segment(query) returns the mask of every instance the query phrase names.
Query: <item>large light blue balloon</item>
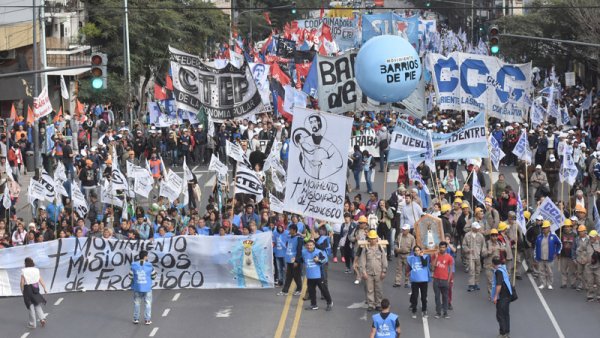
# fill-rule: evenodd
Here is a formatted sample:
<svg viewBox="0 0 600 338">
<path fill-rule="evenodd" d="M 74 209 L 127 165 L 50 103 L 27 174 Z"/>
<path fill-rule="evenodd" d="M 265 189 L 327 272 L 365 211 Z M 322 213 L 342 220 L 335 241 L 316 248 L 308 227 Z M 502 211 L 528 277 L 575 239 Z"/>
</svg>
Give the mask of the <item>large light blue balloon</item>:
<svg viewBox="0 0 600 338">
<path fill-rule="evenodd" d="M 399 36 L 389 35 L 384 35 L 369 39 L 361 48 L 356 58 L 355 66 L 356 80 L 361 90 L 370 98 L 385 103 L 401 101 L 409 96 L 415 89 L 421 78 L 422 66 L 416 50 L 407 40 Z"/>
</svg>

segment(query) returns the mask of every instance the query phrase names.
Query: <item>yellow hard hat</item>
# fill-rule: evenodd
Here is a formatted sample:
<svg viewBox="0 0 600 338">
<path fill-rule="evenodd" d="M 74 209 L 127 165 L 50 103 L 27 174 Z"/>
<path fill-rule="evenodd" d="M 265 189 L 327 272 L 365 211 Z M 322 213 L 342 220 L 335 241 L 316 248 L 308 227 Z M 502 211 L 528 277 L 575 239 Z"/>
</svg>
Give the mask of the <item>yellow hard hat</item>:
<svg viewBox="0 0 600 338">
<path fill-rule="evenodd" d="M 475 213 L 482 212 L 483 212 L 483 209 L 479 207 L 476 207 L 475 209 Z"/>
<path fill-rule="evenodd" d="M 542 228 L 547 228 L 551 226 L 551 222 L 548 220 L 544 220 L 542 224 Z"/>
<path fill-rule="evenodd" d="M 587 231 L 587 229 L 585 225 L 579 225 L 577 229 L 578 232 Z"/>
<path fill-rule="evenodd" d="M 442 188 L 440 188 L 439 191 L 440 194 L 446 194 L 447 193 L 446 189 Z"/>
<path fill-rule="evenodd" d="M 529 220 L 531 216 L 531 212 L 527 210 L 523 212 L 523 215 L 525 219 Z"/>
<path fill-rule="evenodd" d="M 493 202 L 492 199 L 488 197 L 489 198 L 485 198 L 485 200 L 484 200 L 486 204 L 490 204 L 490 206 Z"/>
<path fill-rule="evenodd" d="M 498 234 L 498 230 L 496 229 L 491 229 L 490 231 L 490 235 L 494 234 Z"/>
<path fill-rule="evenodd" d="M 455 193 L 455 197 L 464 197 L 464 195 L 462 191 L 456 191 Z"/>
<path fill-rule="evenodd" d="M 575 210 L 575 212 L 580 212 L 587 213 L 587 212 L 586 208 L 580 205 L 576 205 Z"/>
<path fill-rule="evenodd" d="M 569 219 L 565 219 L 564 224 L 562 225 L 567 226 L 571 226 L 573 225 L 571 220 Z"/>
<path fill-rule="evenodd" d="M 469 208 L 470 207 L 468 203 L 463 202 L 461 206 L 461 208 L 465 209 L 463 208 Z"/>
<path fill-rule="evenodd" d="M 454 203 L 457 203 L 462 204 L 462 202 L 463 202 L 461 198 L 455 198 Z"/>
<path fill-rule="evenodd" d="M 595 237 L 598 236 L 598 232 L 595 230 L 593 230 L 589 232 L 589 236 L 591 237 Z"/>
<path fill-rule="evenodd" d="M 375 230 L 370 230 L 367 237 L 370 239 L 376 239 L 378 238 L 377 231 Z"/>
<path fill-rule="evenodd" d="M 367 223 L 368 221 L 366 216 L 363 215 L 359 217 L 358 222 L 361 223 Z"/>
<path fill-rule="evenodd" d="M 500 222 L 498 226 L 498 231 L 503 231 L 507 229 L 508 227 L 507 223 L 505 222 Z"/>
<path fill-rule="evenodd" d="M 443 213 L 447 212 L 451 210 L 451 208 L 450 204 L 446 204 L 442 205 L 440 211 L 441 209 L 442 214 Z"/>
</svg>

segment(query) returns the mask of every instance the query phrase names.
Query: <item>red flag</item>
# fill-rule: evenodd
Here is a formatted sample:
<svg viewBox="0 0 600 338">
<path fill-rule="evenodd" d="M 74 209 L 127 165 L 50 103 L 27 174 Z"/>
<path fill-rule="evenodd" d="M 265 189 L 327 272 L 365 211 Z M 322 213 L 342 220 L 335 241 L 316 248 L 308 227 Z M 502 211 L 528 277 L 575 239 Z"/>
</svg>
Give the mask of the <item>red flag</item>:
<svg viewBox="0 0 600 338">
<path fill-rule="evenodd" d="M 268 12 L 264 12 L 263 15 L 265 19 L 269 26 L 272 26 L 272 23 Z"/>
<path fill-rule="evenodd" d="M 173 91 L 173 84 L 171 76 L 167 73 L 166 76 L 166 83 L 165 88 L 169 90 Z"/>
<path fill-rule="evenodd" d="M 164 88 L 159 85 L 160 84 L 155 83 L 154 86 L 154 99 L 157 100 L 165 100 L 168 98 L 166 92 Z"/>
<path fill-rule="evenodd" d="M 63 115 L 62 106 L 59 109 L 59 111 L 55 116 L 53 120 L 54 123 L 55 121 L 55 123 L 59 121 L 60 117 Z"/>
<path fill-rule="evenodd" d="M 85 109 L 83 104 L 77 99 L 76 98 L 76 102 L 75 115 L 85 115 Z"/>
<path fill-rule="evenodd" d="M 31 107 L 29 105 L 28 107 L 27 118 L 26 122 L 29 123 L 33 124 L 35 120 L 34 115 L 34 113 Z"/>
<path fill-rule="evenodd" d="M 274 63 L 271 67 L 271 76 L 279 82 L 282 86 L 288 85 L 292 82 L 291 81 L 287 74 L 282 70 L 281 69 L 277 63 Z"/>
<path fill-rule="evenodd" d="M 14 121 L 16 121 L 18 117 L 17 114 L 16 109 L 14 105 L 14 102 L 11 106 L 10 118 Z"/>
<path fill-rule="evenodd" d="M 296 64 L 296 75 L 297 73 L 296 88 L 300 90 L 301 90 L 309 71 L 310 67 L 312 63 L 311 62 L 308 62 L 299 64 L 301 63 Z"/>
</svg>

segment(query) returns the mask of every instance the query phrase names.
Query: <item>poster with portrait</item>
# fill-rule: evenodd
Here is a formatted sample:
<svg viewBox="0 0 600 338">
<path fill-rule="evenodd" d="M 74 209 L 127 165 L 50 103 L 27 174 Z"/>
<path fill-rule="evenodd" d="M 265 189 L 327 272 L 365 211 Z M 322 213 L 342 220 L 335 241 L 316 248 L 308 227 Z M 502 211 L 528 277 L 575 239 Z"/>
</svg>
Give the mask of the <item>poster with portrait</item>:
<svg viewBox="0 0 600 338">
<path fill-rule="evenodd" d="M 427 253 L 432 253 L 437 252 L 439 243 L 444 240 L 444 232 L 441 219 L 425 213 L 414 225 L 416 243 Z"/>
<path fill-rule="evenodd" d="M 347 150 L 349 146 L 351 129 L 353 120 L 347 117 L 330 114 L 319 111 L 303 108 L 295 108 L 289 147 L 288 168 L 295 168 L 289 171 L 286 180 L 286 193 L 283 210 L 320 220 L 343 223 L 343 206 L 344 202 L 347 164 Z"/>
</svg>

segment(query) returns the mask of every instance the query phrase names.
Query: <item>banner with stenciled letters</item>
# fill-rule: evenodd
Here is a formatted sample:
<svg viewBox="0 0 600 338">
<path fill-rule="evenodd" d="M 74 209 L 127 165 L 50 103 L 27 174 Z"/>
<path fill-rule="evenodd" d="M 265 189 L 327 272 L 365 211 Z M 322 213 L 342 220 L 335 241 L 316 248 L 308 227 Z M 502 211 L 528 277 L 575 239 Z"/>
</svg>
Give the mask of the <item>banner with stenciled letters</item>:
<svg viewBox="0 0 600 338">
<path fill-rule="evenodd" d="M 434 85 L 437 97 L 437 103 L 441 109 L 462 110 L 484 112 L 489 116 L 495 117 L 508 122 L 522 122 L 526 119 L 529 106 L 526 96 L 531 90 L 532 67 L 531 63 L 519 64 L 507 64 L 496 57 L 490 56 L 455 52 L 450 54 L 446 57 L 440 54 L 428 54 L 427 65 L 428 70 L 432 72 Z"/>
<path fill-rule="evenodd" d="M 349 146 L 351 129 L 353 120 L 347 117 L 329 114 L 322 112 L 304 108 L 295 108 L 289 147 L 288 168 L 295 168 L 288 171 L 286 181 L 286 192 L 284 204 L 284 210 L 321 220 L 340 223 L 343 221 L 343 208 L 345 193 L 346 176 L 348 157 L 347 150 Z"/>
<path fill-rule="evenodd" d="M 179 109 L 196 112 L 203 108 L 215 122 L 231 119 L 243 118 L 248 115 L 259 113 L 263 107 L 260 94 L 253 79 L 251 70 L 247 63 L 238 68 L 229 63 L 224 68 L 215 68 L 202 62 L 199 57 L 169 47 L 171 58 L 170 62 L 173 79 L 174 96 Z"/>
<path fill-rule="evenodd" d="M 377 111 L 382 110 L 389 109 L 390 105 L 378 102 L 369 98 L 362 92 L 355 79 L 355 74 L 354 69 L 357 52 L 353 51 L 340 56 L 332 57 L 323 56 L 319 55 L 316 59 L 317 65 L 318 91 L 319 106 L 321 110 L 338 114 L 344 113 L 348 111 L 363 110 L 373 110 Z"/>
<path fill-rule="evenodd" d="M 399 120 L 392 134 L 390 143 L 389 162 L 406 162 L 410 156 L 415 161 L 425 160 L 429 146 L 430 138 L 433 145 L 434 160 L 453 160 L 477 157 L 488 158 L 488 151 L 485 124 L 485 114 L 481 113 L 461 128 L 451 133 L 431 133 L 431 137 L 426 130 L 419 129 L 403 120 Z"/>
<path fill-rule="evenodd" d="M 361 151 L 366 150 L 374 157 L 378 158 L 379 156 L 378 139 L 376 134 L 374 130 L 368 129 L 359 135 L 355 135 L 351 137 L 349 150 L 349 154 L 352 154 L 354 151 L 354 145 L 358 145 L 360 147 Z"/>
<path fill-rule="evenodd" d="M 419 15 L 415 15 L 410 17 L 404 17 L 392 12 L 385 13 L 367 14 L 362 15 L 362 42 L 363 44 L 373 37 L 381 35 L 398 35 L 405 36 L 408 40 L 415 48 L 418 47 L 419 25 Z"/>
<path fill-rule="evenodd" d="M 273 287 L 272 249 L 270 232 L 248 236 L 180 236 L 163 239 L 145 240 L 123 240 L 96 238 L 68 238 L 4 249 L 0 258 L 0 296 L 20 296 L 20 277 L 24 259 L 30 256 L 35 263 L 50 293 L 86 291 L 98 291 L 127 290 L 131 288 L 131 278 L 129 274 L 132 263 L 142 249 L 148 251 L 148 260 L 153 266 L 158 275 L 153 282 L 153 289 L 269 288 Z"/>
</svg>

